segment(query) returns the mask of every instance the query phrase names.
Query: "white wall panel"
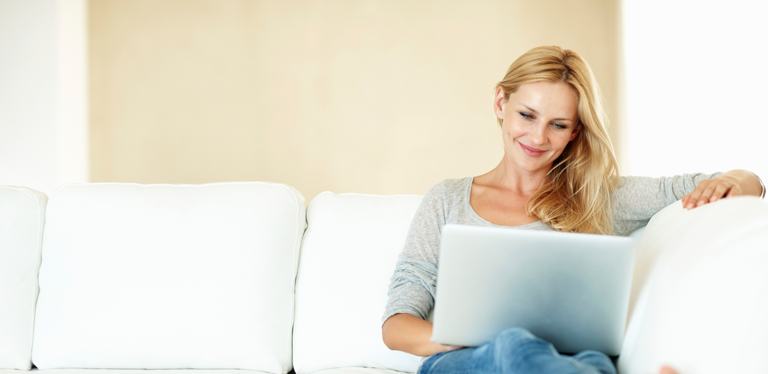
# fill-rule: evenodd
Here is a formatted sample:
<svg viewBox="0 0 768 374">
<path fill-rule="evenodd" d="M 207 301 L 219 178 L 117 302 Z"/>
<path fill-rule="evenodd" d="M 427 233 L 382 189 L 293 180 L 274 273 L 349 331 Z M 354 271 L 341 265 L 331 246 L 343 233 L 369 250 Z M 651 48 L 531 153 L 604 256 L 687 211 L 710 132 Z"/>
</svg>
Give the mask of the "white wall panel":
<svg viewBox="0 0 768 374">
<path fill-rule="evenodd" d="M 86 49 L 86 33 L 85 0 L 1 0 L 0 5 L 0 185 L 5 184 L 27 186 L 49 193 L 63 183 L 87 181 L 88 175 Z"/>
<path fill-rule="evenodd" d="M 699 171 L 708 172 L 744 168 L 768 178 L 768 159 L 766 150 L 768 131 L 766 108 L 768 101 L 768 77 L 764 65 L 768 58 L 768 51 L 765 47 L 765 37 L 768 33 L 768 23 L 764 22 L 768 9 L 765 2 L 742 0 L 715 2 L 651 0 L 647 1 L 625 0 L 622 5 L 623 48 L 626 76 L 626 161 L 623 172 L 627 174 L 657 176 Z"/>
</svg>

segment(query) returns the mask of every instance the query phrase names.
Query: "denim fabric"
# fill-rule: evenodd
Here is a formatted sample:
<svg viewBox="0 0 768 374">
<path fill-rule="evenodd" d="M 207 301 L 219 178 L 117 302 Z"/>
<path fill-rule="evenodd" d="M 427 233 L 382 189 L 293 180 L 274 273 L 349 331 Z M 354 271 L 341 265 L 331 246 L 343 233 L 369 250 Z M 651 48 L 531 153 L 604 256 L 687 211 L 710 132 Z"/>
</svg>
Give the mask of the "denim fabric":
<svg viewBox="0 0 768 374">
<path fill-rule="evenodd" d="M 595 351 L 584 351 L 573 356 L 567 356 L 559 354 L 552 344 L 536 337 L 525 329 L 513 328 L 503 332 L 490 342 L 479 347 L 469 348 L 440 353 L 432 356 L 423 362 L 417 374 L 487 374 L 494 373 L 517 374 L 538 373 L 545 374 L 549 373 L 564 374 L 616 374 L 616 370 L 609 357 L 602 353 Z"/>
</svg>

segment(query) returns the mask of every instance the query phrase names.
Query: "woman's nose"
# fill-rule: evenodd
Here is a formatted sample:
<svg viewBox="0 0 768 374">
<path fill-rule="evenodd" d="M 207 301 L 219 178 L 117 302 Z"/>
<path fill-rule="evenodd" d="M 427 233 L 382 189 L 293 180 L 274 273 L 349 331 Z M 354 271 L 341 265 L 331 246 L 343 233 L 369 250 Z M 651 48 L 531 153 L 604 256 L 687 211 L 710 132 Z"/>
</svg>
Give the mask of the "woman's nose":
<svg viewBox="0 0 768 374">
<path fill-rule="evenodd" d="M 534 124 L 530 130 L 529 135 L 531 141 L 537 144 L 542 144 L 546 142 L 546 133 L 547 129 L 546 124 L 539 122 Z"/>
</svg>

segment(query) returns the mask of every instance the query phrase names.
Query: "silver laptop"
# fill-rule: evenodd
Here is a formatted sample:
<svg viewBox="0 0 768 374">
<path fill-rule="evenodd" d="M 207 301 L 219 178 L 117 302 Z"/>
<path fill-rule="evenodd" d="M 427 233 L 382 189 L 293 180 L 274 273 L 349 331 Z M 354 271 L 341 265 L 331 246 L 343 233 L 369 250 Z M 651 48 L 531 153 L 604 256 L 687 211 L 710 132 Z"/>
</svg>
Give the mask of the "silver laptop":
<svg viewBox="0 0 768 374">
<path fill-rule="evenodd" d="M 628 309 L 634 258 L 637 238 L 624 237 L 457 225 L 450 224 L 443 227 L 433 322 L 433 341 L 445 344 L 464 346 L 478 346 L 491 340 L 502 331 L 514 327 L 523 327 L 539 337 L 552 343 L 562 353 L 574 353 L 586 350 L 597 350 L 612 356 L 620 353 Z"/>
</svg>

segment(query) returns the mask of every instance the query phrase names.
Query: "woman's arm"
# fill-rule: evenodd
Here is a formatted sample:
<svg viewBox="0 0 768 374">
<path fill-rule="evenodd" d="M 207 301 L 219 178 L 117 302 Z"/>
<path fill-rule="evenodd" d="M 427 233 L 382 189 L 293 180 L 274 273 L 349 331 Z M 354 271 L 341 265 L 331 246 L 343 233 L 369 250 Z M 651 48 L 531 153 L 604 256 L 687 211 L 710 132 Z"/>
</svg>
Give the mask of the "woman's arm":
<svg viewBox="0 0 768 374">
<path fill-rule="evenodd" d="M 427 356 L 445 350 L 429 340 L 432 333 L 432 324 L 426 320 L 434 304 L 441 231 L 446 221 L 446 191 L 453 191 L 456 184 L 462 181 L 441 181 L 427 191 L 414 215 L 401 253 L 396 264 L 387 293 L 388 298 L 382 319 L 382 335 L 384 342 L 390 349 L 403 351 L 417 355 Z"/>
<path fill-rule="evenodd" d="M 619 235 L 627 235 L 637 228 L 647 225 L 650 219 L 661 210 L 681 199 L 686 195 L 694 191 L 701 181 L 718 177 L 723 173 L 704 174 L 699 173 L 685 174 L 666 177 L 647 177 L 625 176 L 621 177 L 619 185 L 611 194 L 612 219 L 614 224 L 614 234 Z"/>
<path fill-rule="evenodd" d="M 409 314 L 401 313 L 392 316 L 385 321 L 382 327 L 382 335 L 384 343 L 389 349 L 402 351 L 419 356 L 430 356 L 442 352 L 462 348 L 457 346 L 444 345 L 431 341 L 433 323 Z"/>
<path fill-rule="evenodd" d="M 764 188 L 760 180 L 755 174 L 745 170 L 732 170 L 721 175 L 715 178 L 701 181 L 692 192 L 686 195 L 682 199 L 682 204 L 687 209 L 691 209 L 725 198 L 744 195 L 760 196 L 764 194 Z"/>
</svg>

